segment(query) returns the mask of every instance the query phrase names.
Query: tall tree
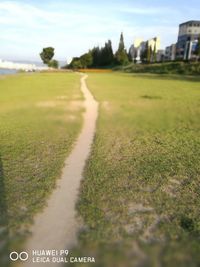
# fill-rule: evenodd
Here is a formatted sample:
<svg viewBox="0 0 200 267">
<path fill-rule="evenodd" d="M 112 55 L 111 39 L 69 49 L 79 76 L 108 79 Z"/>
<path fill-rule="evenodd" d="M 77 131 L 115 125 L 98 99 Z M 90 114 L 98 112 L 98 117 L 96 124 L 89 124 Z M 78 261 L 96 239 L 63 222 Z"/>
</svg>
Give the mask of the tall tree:
<svg viewBox="0 0 200 267">
<path fill-rule="evenodd" d="M 112 65 L 114 60 L 114 56 L 112 47 L 112 43 L 111 40 L 108 40 L 107 45 L 106 43 L 107 48 L 108 60 L 107 59 L 108 65 Z"/>
<path fill-rule="evenodd" d="M 143 50 L 141 52 L 140 57 L 142 62 L 145 63 L 147 62 L 148 46 L 148 41 L 146 41 L 144 45 L 145 46 Z"/>
<path fill-rule="evenodd" d="M 128 63 L 129 62 L 126 50 L 125 49 L 123 34 L 124 33 L 121 33 L 120 38 L 118 49 L 115 55 L 116 63 L 120 65 L 124 65 Z"/>
<path fill-rule="evenodd" d="M 45 47 L 47 48 L 43 48 L 42 53 L 41 51 L 40 56 L 44 64 L 48 64 L 50 62 L 54 55 L 54 48 L 52 47 Z"/>
<path fill-rule="evenodd" d="M 92 67 L 98 67 L 100 64 L 101 51 L 99 47 L 94 47 L 91 52 L 93 60 Z"/>
<path fill-rule="evenodd" d="M 147 63 L 150 63 L 152 52 L 152 50 L 151 45 L 150 47 L 148 40 L 147 42 Z"/>
<path fill-rule="evenodd" d="M 113 64 L 114 57 L 112 48 L 112 44 L 110 40 L 107 41 L 109 42 L 106 42 L 104 47 L 101 50 L 101 66 L 108 66 Z"/>
<path fill-rule="evenodd" d="M 131 62 L 135 61 L 135 59 L 137 56 L 137 52 L 133 45 L 132 45 L 129 50 L 128 55 L 128 60 Z"/>
<path fill-rule="evenodd" d="M 156 54 L 157 47 L 156 46 L 157 42 L 157 38 L 155 36 L 154 41 L 155 41 L 153 55 L 153 62 L 156 62 L 157 61 Z"/>
<path fill-rule="evenodd" d="M 108 40 L 102 48 L 96 47 L 94 47 L 91 51 L 92 56 L 93 58 L 93 62 L 92 67 L 98 67 L 111 66 L 113 64 L 114 58 L 112 46 L 112 44 L 110 40 Z"/>
<path fill-rule="evenodd" d="M 200 58 L 200 35 L 199 35 L 197 44 L 195 52 L 196 57 L 197 55 L 197 60 L 199 60 Z"/>
</svg>

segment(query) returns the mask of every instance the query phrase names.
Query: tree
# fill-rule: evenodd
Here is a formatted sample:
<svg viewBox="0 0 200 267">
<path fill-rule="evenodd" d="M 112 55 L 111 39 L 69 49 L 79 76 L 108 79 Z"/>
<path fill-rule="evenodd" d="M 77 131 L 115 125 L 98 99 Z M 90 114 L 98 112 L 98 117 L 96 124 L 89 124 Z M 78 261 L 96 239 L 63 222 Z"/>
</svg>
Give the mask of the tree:
<svg viewBox="0 0 200 267">
<path fill-rule="evenodd" d="M 72 64 L 72 68 L 75 69 L 81 69 L 82 67 L 82 65 L 80 59 L 79 60 L 75 60 Z"/>
<path fill-rule="evenodd" d="M 74 57 L 71 62 L 68 66 L 70 68 L 75 69 L 86 68 L 91 67 L 93 62 L 92 51 L 88 51 L 90 52 L 84 54 L 80 57 Z"/>
<path fill-rule="evenodd" d="M 80 61 L 83 68 L 91 67 L 93 62 L 92 52 L 90 50 L 89 52 L 84 54 L 80 57 Z"/>
<path fill-rule="evenodd" d="M 148 42 L 149 41 L 145 42 L 145 47 L 141 52 L 140 57 L 142 62 L 145 63 L 147 62 L 148 46 Z"/>
<path fill-rule="evenodd" d="M 157 61 L 156 52 L 157 48 L 156 47 L 157 39 L 155 36 L 154 41 L 155 41 L 153 55 L 153 62 L 156 62 Z"/>
<path fill-rule="evenodd" d="M 137 57 L 136 49 L 135 49 L 133 45 L 132 45 L 129 50 L 128 55 L 128 59 L 130 62 L 134 62 L 136 57 Z"/>
<path fill-rule="evenodd" d="M 40 56 L 44 64 L 48 64 L 50 62 L 54 55 L 54 48 L 52 47 L 45 47 L 47 48 L 43 48 L 42 53 L 41 51 Z"/>
<path fill-rule="evenodd" d="M 123 33 L 121 33 L 120 37 L 119 46 L 117 51 L 115 55 L 116 63 L 120 65 L 124 65 L 128 63 L 129 62 L 126 50 L 125 49 L 124 42 Z"/>
<path fill-rule="evenodd" d="M 197 45 L 195 50 L 195 54 L 197 57 L 197 59 L 200 59 L 200 36 L 199 34 Z"/>
<path fill-rule="evenodd" d="M 94 47 L 91 51 L 92 56 L 93 60 L 92 67 L 100 67 L 109 66 L 113 65 L 114 61 L 114 57 L 113 53 L 112 44 L 110 40 L 107 40 L 109 41 L 105 43 L 104 47 L 100 48 L 98 47 Z"/>
<path fill-rule="evenodd" d="M 82 65 L 79 57 L 74 57 L 68 67 L 74 69 L 78 69 L 82 68 Z"/>
<path fill-rule="evenodd" d="M 48 65 L 51 69 L 52 68 L 58 69 L 59 65 L 59 64 L 57 60 L 52 60 L 48 62 Z"/>
<path fill-rule="evenodd" d="M 106 66 L 112 65 L 114 60 L 114 56 L 112 46 L 111 40 L 108 40 L 107 44 L 106 42 L 105 45 L 105 49 L 104 47 L 105 53 L 105 61 L 104 59 L 105 63 L 105 67 Z"/>
<path fill-rule="evenodd" d="M 104 47 L 101 48 L 99 56 L 100 56 L 99 61 L 99 66 L 108 66 L 113 64 L 114 58 L 112 47 L 112 44 L 110 40 L 107 40 L 109 41 L 105 43 Z"/>
<path fill-rule="evenodd" d="M 99 47 L 94 47 L 91 52 L 93 60 L 92 67 L 96 67 L 100 66 L 101 55 L 101 51 Z"/>
<path fill-rule="evenodd" d="M 152 47 L 150 46 L 148 40 L 147 42 L 147 63 L 150 63 L 151 59 L 152 51 Z"/>
</svg>

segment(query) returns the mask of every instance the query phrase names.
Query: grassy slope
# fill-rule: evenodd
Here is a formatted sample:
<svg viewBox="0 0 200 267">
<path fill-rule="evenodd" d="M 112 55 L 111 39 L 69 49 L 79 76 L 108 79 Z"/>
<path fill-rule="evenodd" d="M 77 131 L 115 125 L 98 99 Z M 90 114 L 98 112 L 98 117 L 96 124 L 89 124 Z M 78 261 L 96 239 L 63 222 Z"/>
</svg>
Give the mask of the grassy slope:
<svg viewBox="0 0 200 267">
<path fill-rule="evenodd" d="M 117 67 L 114 69 L 122 70 L 129 73 L 146 73 L 165 74 L 175 74 L 194 75 L 199 75 L 200 73 L 200 63 L 198 62 L 189 62 L 191 63 L 183 62 L 164 62 L 164 63 L 144 64 L 134 64 L 132 63 L 129 65 L 121 67 Z"/>
<path fill-rule="evenodd" d="M 75 74 L 21 74 L 16 76 L 12 76 L 0 79 L 0 157 L 0 198 L 1 218 L 1 230 L 4 223 L 8 224 L 11 244 L 11 248 L 16 247 L 26 234 L 27 230 L 27 226 L 30 222 L 34 213 L 39 209 L 44 206 L 45 199 L 52 190 L 55 184 L 55 180 L 60 176 L 64 160 L 69 153 L 73 143 L 81 127 L 81 109 L 70 101 L 82 100 L 82 96 L 79 88 L 79 76 Z M 4 233 L 6 236 L 6 231 L 4 228 Z"/>
<path fill-rule="evenodd" d="M 200 247 L 199 243 L 200 233 L 200 210 L 199 206 L 200 200 L 199 188 L 200 178 L 200 126 L 199 122 L 200 112 L 200 79 L 195 78 L 150 76 L 151 75 L 138 76 L 116 73 L 118 74 L 90 74 L 88 82 L 90 89 L 100 103 L 100 117 L 98 121 L 96 137 L 91 156 L 85 171 L 85 178 L 82 183 L 80 198 L 78 209 L 84 220 L 85 228 L 80 235 L 80 242 L 74 253 L 86 255 L 95 255 L 97 263 L 90 266 L 108 267 L 135 266 L 200 266 Z"/>
</svg>

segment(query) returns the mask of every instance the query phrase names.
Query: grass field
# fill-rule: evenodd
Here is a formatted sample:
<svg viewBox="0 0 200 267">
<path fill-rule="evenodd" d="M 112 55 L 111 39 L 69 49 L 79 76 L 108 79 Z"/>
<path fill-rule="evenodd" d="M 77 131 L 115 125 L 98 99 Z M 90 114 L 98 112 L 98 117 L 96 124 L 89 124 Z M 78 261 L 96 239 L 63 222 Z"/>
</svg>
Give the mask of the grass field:
<svg viewBox="0 0 200 267">
<path fill-rule="evenodd" d="M 73 255 L 95 256 L 96 264 L 87 264 L 83 266 L 114 267 L 145 266 L 192 267 L 200 265 L 200 173 L 200 79 L 181 76 L 136 75 L 115 73 L 116 74 L 90 74 L 88 81 L 89 88 L 100 103 L 100 115 L 97 125 L 97 130 L 91 156 L 86 167 L 81 187 L 80 199 L 77 208 L 84 221 L 84 227 L 79 236 L 79 244 L 73 251 Z"/>
<path fill-rule="evenodd" d="M 0 222 L 0 252 L 6 257 L 5 249 L 17 249 L 28 233 L 28 226 L 31 222 L 34 214 L 45 205 L 45 199 L 54 188 L 56 179 L 60 177 L 64 160 L 69 153 L 81 127 L 82 123 L 82 111 L 81 102 L 83 97 L 80 91 L 80 77 L 76 74 L 49 74 L 22 74 L 4 77 L 0 76 L 0 207 L 1 211 Z M 0 263 L 1 266 L 6 266 L 6 263 Z"/>
</svg>

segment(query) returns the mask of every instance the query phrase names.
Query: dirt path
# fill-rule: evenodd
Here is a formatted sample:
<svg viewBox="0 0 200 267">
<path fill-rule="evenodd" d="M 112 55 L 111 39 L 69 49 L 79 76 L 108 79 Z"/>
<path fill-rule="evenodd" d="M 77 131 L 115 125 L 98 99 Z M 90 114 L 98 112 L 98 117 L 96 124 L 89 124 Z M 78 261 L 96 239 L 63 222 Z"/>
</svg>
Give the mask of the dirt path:
<svg viewBox="0 0 200 267">
<path fill-rule="evenodd" d="M 27 241 L 26 251 L 32 256 L 32 250 L 57 249 L 56 250 L 70 249 L 76 242 L 76 235 L 79 228 L 76 218 L 75 204 L 76 204 L 80 182 L 82 178 L 82 174 L 87 157 L 88 158 L 95 131 L 96 121 L 98 114 L 98 104 L 89 91 L 85 82 L 87 75 L 83 75 L 81 78 L 81 90 L 84 96 L 86 112 L 84 114 L 84 124 L 80 135 L 70 155 L 66 160 L 61 179 L 58 180 L 57 187 L 51 196 L 44 211 L 36 216 L 35 222 L 31 230 L 33 236 Z M 48 267 L 53 266 L 60 266 L 63 264 L 55 263 L 48 263 L 44 264 L 40 263 L 31 263 L 32 257 L 29 256 L 29 260 L 23 265 L 28 267 L 37 266 L 44 266 Z"/>
</svg>

